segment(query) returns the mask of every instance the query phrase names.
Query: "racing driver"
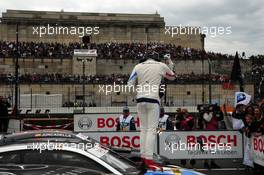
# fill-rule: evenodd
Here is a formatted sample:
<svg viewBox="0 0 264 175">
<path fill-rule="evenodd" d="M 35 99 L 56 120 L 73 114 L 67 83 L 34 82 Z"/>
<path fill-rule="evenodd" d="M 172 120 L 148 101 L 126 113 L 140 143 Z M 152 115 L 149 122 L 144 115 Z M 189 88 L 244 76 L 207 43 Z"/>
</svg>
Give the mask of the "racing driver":
<svg viewBox="0 0 264 175">
<path fill-rule="evenodd" d="M 137 108 L 138 115 L 140 118 L 140 139 L 140 152 L 142 161 L 146 168 L 154 170 L 162 170 L 162 168 L 157 164 L 153 162 L 153 156 L 155 145 L 158 124 L 159 120 L 160 110 L 160 100 L 159 93 L 162 88 L 165 92 L 165 87 L 160 87 L 161 81 L 163 77 L 170 80 L 175 80 L 175 75 L 173 71 L 173 66 L 174 66 L 169 54 L 164 55 L 165 65 L 159 58 L 158 53 L 152 51 L 147 53 L 146 60 L 145 60 L 135 66 L 132 72 L 128 81 L 128 87 L 136 87 L 137 97 L 136 96 Z"/>
</svg>

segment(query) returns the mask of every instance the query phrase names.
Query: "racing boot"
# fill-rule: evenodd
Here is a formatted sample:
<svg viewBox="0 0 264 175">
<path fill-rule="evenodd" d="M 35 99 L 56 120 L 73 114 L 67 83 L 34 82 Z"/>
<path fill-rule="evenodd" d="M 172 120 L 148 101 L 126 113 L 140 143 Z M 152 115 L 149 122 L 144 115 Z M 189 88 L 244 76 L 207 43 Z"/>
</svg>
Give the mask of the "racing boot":
<svg viewBox="0 0 264 175">
<path fill-rule="evenodd" d="M 219 169 L 221 167 L 214 162 L 214 161 L 211 161 L 211 168 Z"/>
<path fill-rule="evenodd" d="M 138 168 L 140 171 L 140 175 L 144 175 L 147 171 L 147 169 L 145 165 L 145 158 L 143 157 L 141 157 L 141 161 L 138 166 Z"/>
<path fill-rule="evenodd" d="M 147 169 L 154 171 L 163 171 L 163 170 L 162 166 L 161 166 L 153 161 L 154 160 L 149 159 L 145 159 L 144 162 Z"/>
</svg>

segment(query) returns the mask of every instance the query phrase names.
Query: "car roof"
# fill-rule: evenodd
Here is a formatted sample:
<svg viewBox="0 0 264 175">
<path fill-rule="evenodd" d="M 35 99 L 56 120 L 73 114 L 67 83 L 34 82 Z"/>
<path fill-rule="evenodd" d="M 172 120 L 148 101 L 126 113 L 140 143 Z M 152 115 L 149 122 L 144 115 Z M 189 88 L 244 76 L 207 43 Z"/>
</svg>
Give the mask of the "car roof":
<svg viewBox="0 0 264 175">
<path fill-rule="evenodd" d="M 0 169 L 4 170 L 4 173 L 7 174 L 11 174 L 30 175 L 34 175 L 38 173 L 43 174 L 66 174 L 85 175 L 90 174 L 97 175 L 101 175 L 102 173 L 98 171 L 91 169 L 82 167 L 66 166 L 60 165 L 56 165 L 36 164 L 28 164 L 22 165 L 24 164 L 2 164 L 1 166 L 0 164 Z M 1 170 L 0 173 L 0 174 L 3 173 Z"/>
<path fill-rule="evenodd" d="M 15 133 L 10 134 L 2 135 L 0 139 L 0 144 L 1 146 L 6 145 L 19 143 L 23 142 L 42 141 L 47 141 L 47 138 L 49 141 L 53 141 L 73 142 L 73 143 L 76 142 L 84 141 L 89 142 L 89 141 L 94 143 L 96 141 L 95 140 L 81 134 L 77 134 L 71 131 L 63 130 L 53 130 L 47 129 L 49 130 L 41 130 L 27 131 L 23 132 Z"/>
</svg>

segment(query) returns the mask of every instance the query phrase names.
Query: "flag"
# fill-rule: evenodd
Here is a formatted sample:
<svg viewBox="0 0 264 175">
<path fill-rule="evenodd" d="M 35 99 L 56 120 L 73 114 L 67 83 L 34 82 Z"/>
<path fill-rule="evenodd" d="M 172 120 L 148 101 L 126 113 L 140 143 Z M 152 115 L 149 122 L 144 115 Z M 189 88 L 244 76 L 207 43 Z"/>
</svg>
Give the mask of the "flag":
<svg viewBox="0 0 264 175">
<path fill-rule="evenodd" d="M 251 95 L 246 94 L 248 93 L 242 92 L 236 92 L 235 95 L 235 106 L 239 105 L 240 104 L 246 105 L 250 103 L 251 99 Z"/>
<path fill-rule="evenodd" d="M 243 92 L 244 90 L 243 86 L 244 82 L 243 84 L 243 79 L 241 69 L 240 63 L 237 51 L 236 53 L 233 64 L 231 75 L 231 81 L 235 82 L 238 81 L 240 85 L 240 91 Z"/>
</svg>

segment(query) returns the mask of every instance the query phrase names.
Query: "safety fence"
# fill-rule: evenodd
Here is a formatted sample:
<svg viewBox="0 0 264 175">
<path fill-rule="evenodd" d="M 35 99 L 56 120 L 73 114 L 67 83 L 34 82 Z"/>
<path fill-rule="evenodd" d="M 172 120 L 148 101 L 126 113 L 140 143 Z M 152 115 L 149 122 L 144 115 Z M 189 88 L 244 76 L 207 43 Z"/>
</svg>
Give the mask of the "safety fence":
<svg viewBox="0 0 264 175">
<path fill-rule="evenodd" d="M 126 92 L 119 89 L 122 87 L 112 84 L 86 84 L 84 88 L 81 84 L 23 84 L 19 86 L 18 106 L 21 108 L 46 108 L 73 107 L 97 107 L 120 106 L 128 105 L 132 106 L 136 104 L 136 92 Z M 211 103 L 224 104 L 234 104 L 234 93 L 239 90 L 239 85 L 219 84 L 212 84 L 210 87 L 208 83 L 204 84 L 200 83 L 201 84 L 168 84 L 165 89 L 165 93 L 160 103 L 164 106 L 195 106 L 199 104 L 213 102 Z M 15 88 L 11 85 L 0 85 L 0 96 L 4 96 L 13 107 L 14 101 Z M 254 94 L 254 84 L 245 84 L 245 92 L 252 95 Z"/>
</svg>

